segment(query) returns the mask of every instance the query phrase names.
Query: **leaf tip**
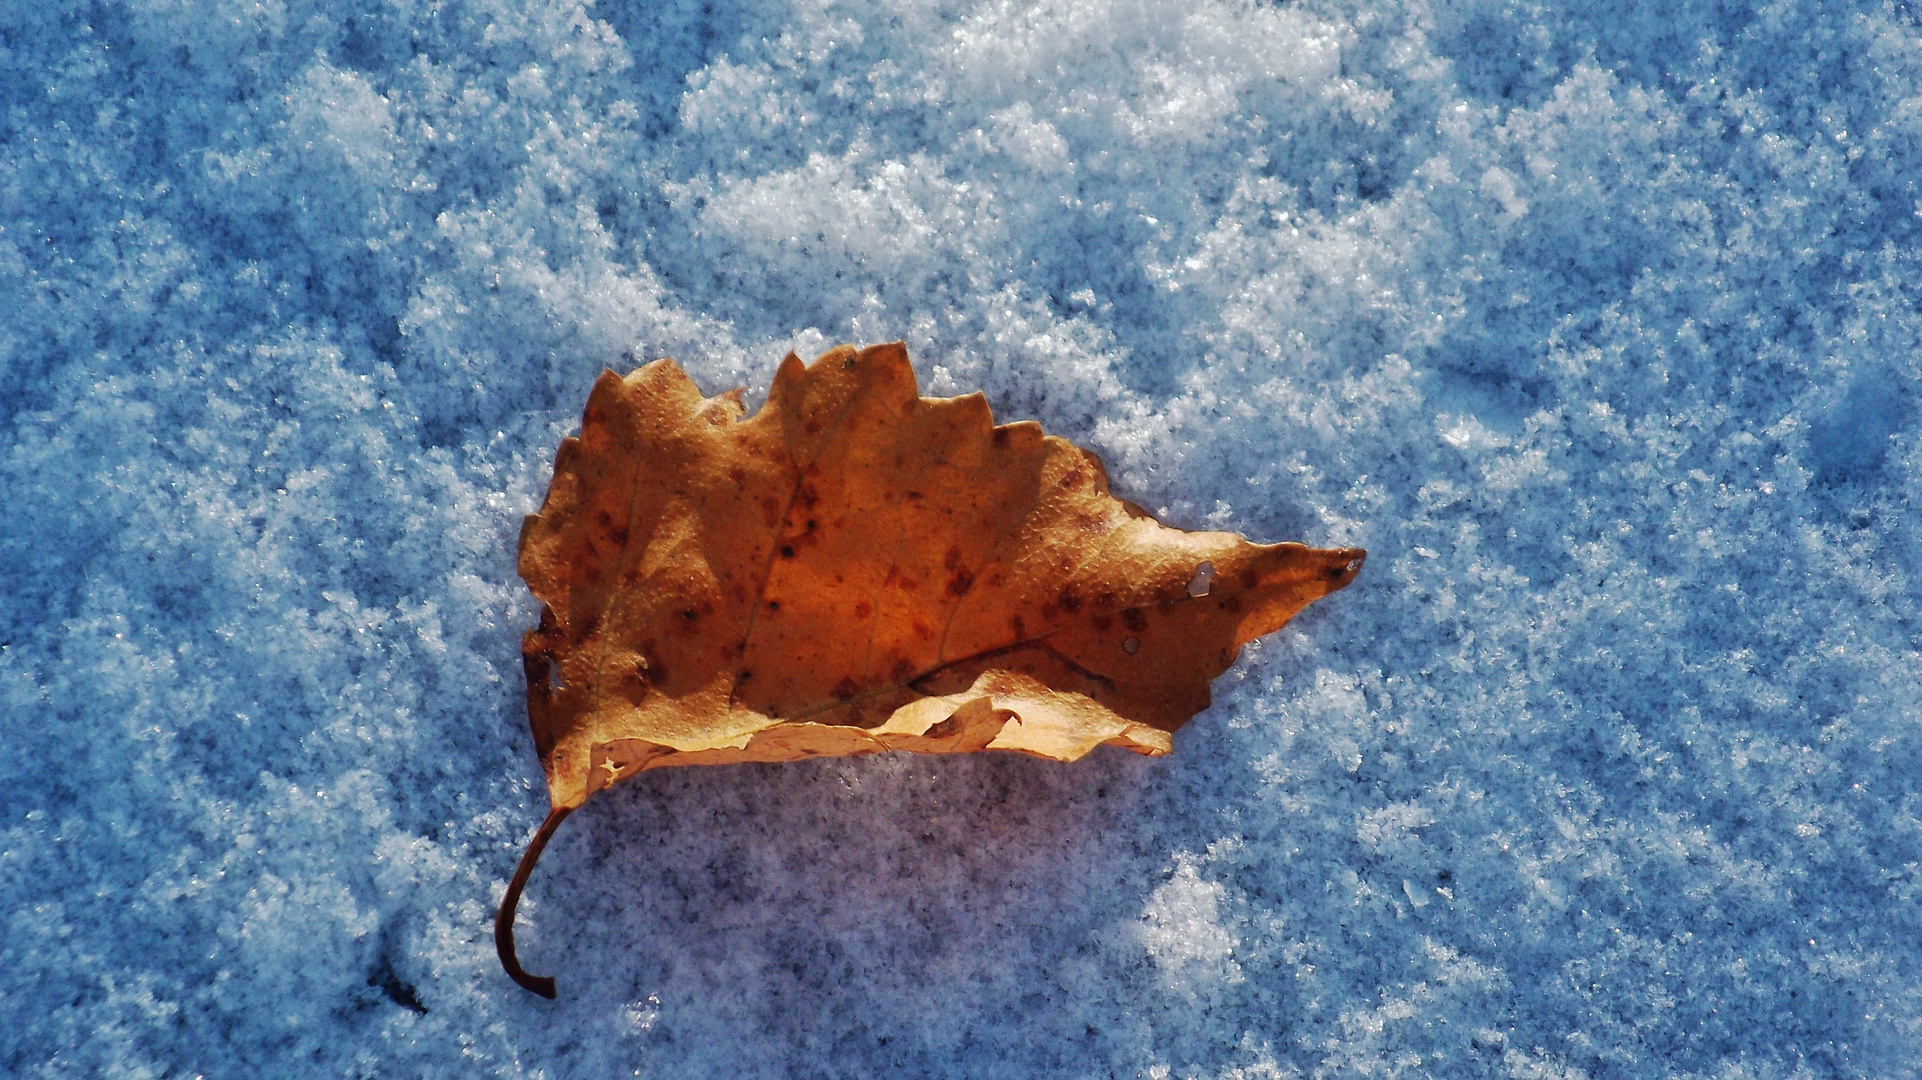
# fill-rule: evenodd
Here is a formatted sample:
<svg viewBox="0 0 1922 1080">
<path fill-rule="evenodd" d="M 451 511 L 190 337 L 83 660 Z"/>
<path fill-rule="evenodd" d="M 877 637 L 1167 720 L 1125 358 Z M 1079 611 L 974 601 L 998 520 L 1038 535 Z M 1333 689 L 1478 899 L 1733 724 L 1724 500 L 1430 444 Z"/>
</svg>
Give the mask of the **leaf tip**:
<svg viewBox="0 0 1922 1080">
<path fill-rule="evenodd" d="M 1367 557 L 1366 550 L 1358 548 L 1331 549 L 1327 554 L 1329 558 L 1328 566 L 1324 572 L 1329 582 L 1327 591 L 1331 593 L 1344 588 L 1356 578 L 1363 567 Z"/>
</svg>

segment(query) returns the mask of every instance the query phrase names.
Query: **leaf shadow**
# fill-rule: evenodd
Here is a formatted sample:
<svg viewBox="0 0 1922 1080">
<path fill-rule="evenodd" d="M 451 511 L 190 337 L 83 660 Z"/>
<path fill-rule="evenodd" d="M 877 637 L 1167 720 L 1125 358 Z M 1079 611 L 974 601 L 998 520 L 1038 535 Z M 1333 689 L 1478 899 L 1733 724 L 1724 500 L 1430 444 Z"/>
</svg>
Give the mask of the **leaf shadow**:
<svg viewBox="0 0 1922 1080">
<path fill-rule="evenodd" d="M 1156 762 L 1106 748 L 1071 766 L 1006 753 L 944 756 L 902 754 L 716 769 L 659 770 L 618 786 L 581 809 L 547 855 L 537 961 L 585 999 L 608 1001 L 658 994 L 669 1039 L 676 1010 L 702 1014 L 694 1029 L 731 1022 L 802 1042 L 845 1037 L 888 1021 L 912 1027 L 930 1017 L 980 1015 L 1058 983 L 1064 962 L 1115 948 L 1113 927 L 1137 916 L 1163 853 L 1140 814 Z M 941 1036 L 907 1032 L 909 1043 Z"/>
</svg>

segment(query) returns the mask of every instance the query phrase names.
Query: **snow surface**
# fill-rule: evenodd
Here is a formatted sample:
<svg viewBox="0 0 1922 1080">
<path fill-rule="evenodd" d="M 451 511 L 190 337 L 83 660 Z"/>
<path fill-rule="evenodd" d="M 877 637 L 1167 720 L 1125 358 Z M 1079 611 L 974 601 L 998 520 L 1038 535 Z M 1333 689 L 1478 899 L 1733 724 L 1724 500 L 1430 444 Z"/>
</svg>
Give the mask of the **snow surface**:
<svg viewBox="0 0 1922 1080">
<path fill-rule="evenodd" d="M 1922 29 L 1908 4 L 1802 0 L 1624 5 L 1512 0 L 789 2 L 422 0 L 7 0 L 0 12 L 0 694 L 7 725 L 0 765 L 0 1074 L 23 1077 L 669 1077 L 1916 1076 L 1922 1069 L 1922 679 L 1913 503 L 1922 492 Z M 655 773 L 590 802 L 550 846 L 523 907 L 521 955 L 561 984 L 554 1004 L 515 988 L 495 963 L 489 919 L 546 802 L 519 698 L 518 636 L 535 612 L 513 569 L 514 539 L 597 372 L 671 354 L 710 390 L 765 384 L 785 350 L 905 338 L 930 393 L 984 389 L 1001 418 L 1031 418 L 1104 454 L 1120 491 L 1182 525 L 1372 549 L 1361 580 L 1248 652 L 1165 760 L 1104 751 L 1073 767 L 1008 756 L 882 758 Z"/>
</svg>

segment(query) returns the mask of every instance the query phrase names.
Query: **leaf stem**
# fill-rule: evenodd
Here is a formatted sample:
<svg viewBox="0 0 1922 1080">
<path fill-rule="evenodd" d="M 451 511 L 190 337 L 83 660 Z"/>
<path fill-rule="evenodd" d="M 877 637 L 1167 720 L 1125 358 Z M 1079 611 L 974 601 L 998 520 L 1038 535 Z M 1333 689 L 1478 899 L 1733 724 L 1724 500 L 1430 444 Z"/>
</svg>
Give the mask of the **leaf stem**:
<svg viewBox="0 0 1922 1080">
<path fill-rule="evenodd" d="M 498 909 L 495 924 L 495 937 L 499 958 L 506 973 L 520 986 L 536 994 L 551 1000 L 556 998 L 555 980 L 551 977 L 529 975 L 521 966 L 517 958 L 513 936 L 513 924 L 520 897 L 535 865 L 547 843 L 572 808 L 554 808 L 543 822 L 524 853 Z"/>
</svg>

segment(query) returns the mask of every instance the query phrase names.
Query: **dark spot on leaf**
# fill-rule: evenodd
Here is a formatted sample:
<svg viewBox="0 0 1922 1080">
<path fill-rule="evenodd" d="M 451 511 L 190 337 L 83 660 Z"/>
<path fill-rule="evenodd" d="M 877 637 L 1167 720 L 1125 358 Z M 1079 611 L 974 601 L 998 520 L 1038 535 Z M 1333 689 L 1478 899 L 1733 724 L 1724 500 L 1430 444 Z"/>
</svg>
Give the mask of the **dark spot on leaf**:
<svg viewBox="0 0 1922 1080">
<path fill-rule="evenodd" d="M 1145 612 L 1139 607 L 1122 610 L 1121 615 L 1124 624 L 1130 631 L 1141 632 L 1147 630 L 1148 622 Z"/>
<path fill-rule="evenodd" d="M 525 652 L 523 656 L 524 675 L 531 695 L 538 687 L 542 698 L 550 698 L 554 692 L 560 688 L 557 677 L 558 668 L 547 654 L 539 652 Z"/>
<path fill-rule="evenodd" d="M 783 545 L 780 549 L 780 555 L 784 558 L 793 558 L 795 553 L 792 545 Z"/>
</svg>

